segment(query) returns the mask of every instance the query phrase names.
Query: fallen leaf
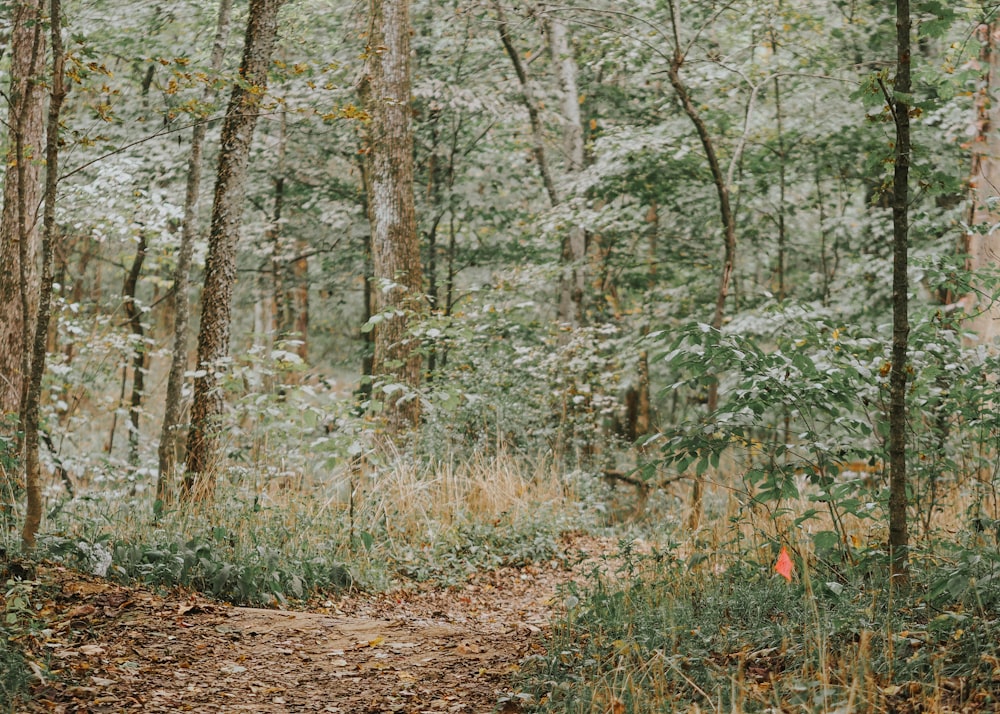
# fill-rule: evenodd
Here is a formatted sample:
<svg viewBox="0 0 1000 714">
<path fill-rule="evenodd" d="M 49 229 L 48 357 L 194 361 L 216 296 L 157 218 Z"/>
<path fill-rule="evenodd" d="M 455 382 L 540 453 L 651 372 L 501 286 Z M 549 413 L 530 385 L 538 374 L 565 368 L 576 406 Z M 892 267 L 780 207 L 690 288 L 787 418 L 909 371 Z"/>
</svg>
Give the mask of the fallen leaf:
<svg viewBox="0 0 1000 714">
<path fill-rule="evenodd" d="M 87 597 L 105 592 L 111 587 L 103 583 L 95 583 L 80 581 L 66 583 L 63 587 L 63 593 L 72 596 Z"/>
<path fill-rule="evenodd" d="M 96 612 L 96 608 L 92 605 L 87 604 L 85 605 L 81 605 L 75 608 L 68 613 L 69 619 L 84 617 L 94 614 Z"/>
<path fill-rule="evenodd" d="M 46 683 L 46 679 L 43 671 L 39 665 L 35 661 L 28 660 L 28 665 L 37 679 L 44 685 Z"/>
<path fill-rule="evenodd" d="M 402 642 L 394 642 L 390 643 L 387 643 L 386 646 L 387 647 L 395 652 L 403 651 L 409 649 L 418 647 L 418 643 Z"/>
<path fill-rule="evenodd" d="M 241 665 L 231 662 L 226 662 L 220 667 L 220 671 L 227 674 L 236 674 L 240 673 L 245 672 L 247 668 Z"/>
<path fill-rule="evenodd" d="M 105 653 L 105 649 L 98 645 L 83 645 L 78 648 L 78 651 L 82 654 L 89 657 L 101 655 Z"/>
</svg>

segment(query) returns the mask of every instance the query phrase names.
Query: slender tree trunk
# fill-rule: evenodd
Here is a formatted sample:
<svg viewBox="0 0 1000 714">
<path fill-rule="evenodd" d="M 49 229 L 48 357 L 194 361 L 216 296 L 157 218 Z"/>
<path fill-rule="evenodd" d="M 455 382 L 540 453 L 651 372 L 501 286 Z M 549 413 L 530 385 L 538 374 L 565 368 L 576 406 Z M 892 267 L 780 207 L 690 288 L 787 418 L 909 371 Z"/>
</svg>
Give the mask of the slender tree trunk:
<svg viewBox="0 0 1000 714">
<path fill-rule="evenodd" d="M 266 93 L 268 69 L 277 31 L 277 14 L 282 4 L 282 0 L 251 0 L 243 55 L 240 68 L 240 82 L 234 85 L 221 133 L 221 145 L 213 205 L 198 344 L 198 365 L 200 376 L 196 379 L 188 442 L 185 492 L 188 497 L 209 497 L 214 491 L 214 469 L 218 464 L 220 448 L 220 431 L 224 405 L 222 386 L 229 351 L 232 294 L 236 276 L 236 249 L 242 217 L 250 152 L 259 104 Z"/>
<path fill-rule="evenodd" d="M 440 175 L 443 171 L 442 162 L 438 160 L 437 152 L 440 146 L 440 127 L 441 113 L 440 109 L 430 109 L 430 123 L 431 140 L 428 156 L 426 193 L 434 212 L 434 216 L 430 226 L 425 235 L 427 250 L 427 300 L 432 311 L 436 313 L 440 309 L 438 271 L 438 256 L 439 248 L 437 239 L 440 223 L 446 209 L 442 205 L 442 179 Z M 431 345 L 427 361 L 427 382 L 432 382 L 436 375 L 438 355 L 438 347 Z"/>
<path fill-rule="evenodd" d="M 43 141 L 45 85 L 40 79 L 44 73 L 46 43 L 41 20 L 45 0 L 21 0 L 11 4 L 12 28 L 10 38 L 10 74 L 8 124 L 10 133 L 3 187 L 3 206 L 0 218 L 0 413 L 20 413 L 30 367 L 32 334 L 39 291 L 38 274 L 36 263 L 39 239 L 35 212 L 40 192 L 40 153 Z"/>
<path fill-rule="evenodd" d="M 372 262 L 372 251 L 371 230 L 364 235 L 363 244 L 363 317 L 361 335 L 363 346 L 363 351 L 361 357 L 361 381 L 358 391 L 359 401 L 364 402 L 371 400 L 372 392 L 374 345 L 374 331 L 364 328 L 370 321 L 374 313 L 374 302 L 373 290 L 374 272 Z M 359 161 L 359 169 L 364 190 L 362 196 L 364 210 L 370 226 L 372 220 L 368 193 L 370 182 L 368 175 L 368 161 L 362 158 Z"/>
<path fill-rule="evenodd" d="M 172 501 L 180 437 L 183 429 L 182 421 L 184 376 L 188 362 L 188 327 L 190 311 L 188 288 L 194 241 L 198 231 L 198 208 L 202 171 L 202 153 L 208 122 L 197 122 L 193 130 L 188 165 L 181 239 L 174 276 L 171 300 L 174 323 L 172 354 L 167 389 L 165 411 L 158 450 L 157 501 L 166 502 Z M 216 30 L 210 60 L 211 71 L 216 76 L 222 69 L 229 30 L 232 0 L 220 0 Z M 217 93 L 214 88 L 208 87 L 203 97 L 207 103 L 214 103 Z"/>
<path fill-rule="evenodd" d="M 823 306 L 827 306 L 829 302 L 831 281 L 834 276 L 834 270 L 830 263 L 828 252 L 828 231 L 826 225 L 825 198 L 822 188 L 822 183 L 818 167 L 814 167 L 814 182 L 816 190 L 816 200 L 818 211 L 820 242 L 820 271 L 822 276 L 821 287 L 821 301 Z"/>
<path fill-rule="evenodd" d="M 136 291 L 147 248 L 145 233 L 140 233 L 132 266 L 126 277 L 123 290 L 125 311 L 128 318 L 133 341 L 132 378 L 132 388 L 129 411 L 129 426 L 128 441 L 129 445 L 128 464 L 135 469 L 139 464 L 139 425 L 142 399 L 144 392 L 144 378 L 147 365 L 144 328 L 142 322 L 142 313 L 136 303 Z"/>
<path fill-rule="evenodd" d="M 455 304 L 455 286 L 456 268 L 455 263 L 457 246 L 456 245 L 456 228 L 454 211 L 449 208 L 449 237 L 446 258 L 446 274 L 445 289 L 444 316 L 452 316 Z M 442 352 L 440 358 L 442 371 L 448 364 L 448 351 L 446 347 Z"/>
<path fill-rule="evenodd" d="M 786 151 L 784 141 L 780 84 L 779 77 L 774 78 L 776 122 L 778 145 L 779 173 L 779 200 L 777 221 L 778 225 L 778 264 L 777 268 L 778 278 L 778 301 L 784 301 L 786 297 L 786 257 L 787 251 L 786 222 L 785 218 L 787 185 L 786 168 Z M 777 47 L 776 41 L 773 46 Z"/>
<path fill-rule="evenodd" d="M 1000 21 L 982 25 L 977 29 L 982 45 L 981 54 L 982 62 L 986 69 L 983 86 L 976 98 L 976 136 L 972 150 L 972 169 L 970 183 L 972 190 L 970 226 L 995 226 L 1000 220 L 1000 213 L 991 204 L 1000 194 L 1000 104 L 994 96 L 1000 87 Z M 994 289 L 988 287 L 965 299 L 972 316 L 970 327 L 979 343 L 996 347 L 995 343 L 1000 334 L 1000 300 L 991 300 Z M 1000 231 L 994 229 L 985 235 L 974 230 L 966 236 L 965 251 L 969 270 L 974 271 L 1000 267 Z"/>
<path fill-rule="evenodd" d="M 555 206 L 559 203 L 559 199 L 548 163 L 547 157 L 544 146 L 544 134 L 537 102 L 523 62 L 511 39 L 508 26 L 499 0 L 494 0 L 493 6 L 498 18 L 497 24 L 503 46 L 514 67 L 521 89 L 523 103 L 529 115 L 534 145 L 532 151 L 551 205 Z"/>
<path fill-rule="evenodd" d="M 267 238 L 271 250 L 270 296 L 273 313 L 271 333 L 273 342 L 288 339 L 292 328 L 292 307 L 289 301 L 290 293 L 287 284 L 286 250 L 283 242 L 282 217 L 285 195 L 285 167 L 287 120 L 285 112 L 282 110 L 279 125 L 279 132 L 275 170 L 272 180 L 273 190 L 272 216 L 267 232 Z"/>
<path fill-rule="evenodd" d="M 637 393 L 637 406 L 634 430 L 636 437 L 648 435 L 652 428 L 652 409 L 650 393 L 648 350 L 641 349 L 638 358 Z M 651 292 L 656 286 L 658 280 L 657 259 L 657 242 L 660 224 L 660 215 L 658 203 L 654 200 L 651 204 L 646 219 L 649 225 L 647 251 L 647 262 L 648 288 Z M 647 318 L 641 330 L 643 336 L 647 335 L 651 326 Z"/>
<path fill-rule="evenodd" d="M 366 148 L 368 213 L 370 218 L 374 280 L 373 292 L 375 313 L 384 317 L 375 327 L 373 368 L 374 378 L 387 380 L 383 414 L 390 431 L 397 432 L 418 424 L 421 404 L 414 391 L 420 384 L 421 356 L 407 330 L 411 317 L 423 311 L 422 278 L 413 191 L 413 144 L 410 101 L 410 43 L 409 0 L 370 0 L 370 21 L 365 72 L 359 87 L 362 102 L 370 116 Z M 401 391 L 395 385 L 404 385 Z"/>
<path fill-rule="evenodd" d="M 298 342 L 295 351 L 304 362 L 308 359 L 309 311 L 309 264 L 306 256 L 309 246 L 305 239 L 301 239 L 296 242 L 297 258 L 293 264 L 293 287 L 289 302 L 292 307 L 294 316 L 292 327 Z"/>
<path fill-rule="evenodd" d="M 679 74 L 685 60 L 679 38 L 679 18 L 675 0 L 670 1 L 671 21 L 675 39 L 674 56 L 668 69 L 669 80 L 686 114 L 694 126 L 704 149 L 717 194 L 724 247 L 723 262 L 716 294 L 716 302 L 711 325 L 714 329 L 722 329 L 725 306 L 730 287 L 735 262 L 736 244 L 736 231 L 735 216 L 731 207 L 728 180 L 722 170 L 713 140 L 707 126 L 691 98 L 689 90 Z M 689 519 L 689 526 L 692 530 L 698 527 L 702 510 L 703 482 L 702 477 L 696 476 L 693 484 L 691 513 Z M 718 406 L 718 381 L 713 379 L 708 389 L 706 410 L 712 414 Z"/>
<path fill-rule="evenodd" d="M 908 182 L 911 148 L 909 106 L 907 98 L 911 91 L 911 55 L 910 42 L 911 26 L 909 0 L 896 0 L 897 67 L 892 95 L 887 97 L 895 121 L 896 139 L 892 202 L 893 226 L 893 278 L 892 301 L 893 325 L 890 380 L 889 428 L 890 482 L 889 517 L 889 545 L 892 564 L 892 576 L 899 585 L 908 583 L 908 548 L 906 444 L 906 397 L 909 324 L 908 319 Z"/>
<path fill-rule="evenodd" d="M 569 43 L 566 27 L 558 16 L 551 16 L 547 24 L 548 28 L 550 51 L 560 84 L 563 131 L 563 149 L 566 159 L 566 170 L 571 176 L 584 170 L 584 152 L 583 129 L 580 107 L 577 64 Z M 587 242 L 585 229 L 579 225 L 571 225 L 563 239 L 562 258 L 564 264 L 560 294 L 560 316 L 562 321 L 577 325 L 583 323 L 586 276 L 586 260 Z"/>
<path fill-rule="evenodd" d="M 45 153 L 46 171 L 44 194 L 42 249 L 42 277 L 36 323 L 33 333 L 33 354 L 29 384 L 25 394 L 23 410 L 25 480 L 27 496 L 26 516 L 22 534 L 22 544 L 25 551 L 32 551 L 35 545 L 42 515 L 41 470 L 39 459 L 39 410 L 42 378 L 45 370 L 47 334 L 50 319 L 53 282 L 53 248 L 57 235 L 55 208 L 59 171 L 59 125 L 61 108 L 65 94 L 63 77 L 64 55 L 61 34 L 61 0 L 50 0 L 50 30 L 53 61 L 52 65 L 51 90 L 47 120 Z"/>
</svg>

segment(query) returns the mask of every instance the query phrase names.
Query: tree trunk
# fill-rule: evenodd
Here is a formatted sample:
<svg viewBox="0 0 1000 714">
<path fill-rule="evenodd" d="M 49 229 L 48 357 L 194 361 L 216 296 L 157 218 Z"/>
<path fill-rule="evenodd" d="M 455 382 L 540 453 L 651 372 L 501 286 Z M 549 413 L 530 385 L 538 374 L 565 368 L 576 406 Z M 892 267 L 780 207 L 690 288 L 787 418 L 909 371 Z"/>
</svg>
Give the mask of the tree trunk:
<svg viewBox="0 0 1000 714">
<path fill-rule="evenodd" d="M 46 128 L 45 160 L 46 164 L 42 244 L 42 275 L 36 324 L 33 331 L 33 354 L 28 388 L 25 393 L 23 411 L 25 481 L 27 496 L 26 518 L 22 532 L 22 544 L 25 551 L 30 551 L 34 548 L 42 516 L 41 469 L 39 458 L 39 411 L 42 379 L 45 368 L 47 335 L 50 318 L 53 281 L 53 246 L 56 238 L 55 205 L 59 172 L 59 126 L 61 106 L 65 95 L 63 78 L 64 56 L 61 35 L 61 11 L 60 0 L 50 0 L 50 30 L 53 60 L 52 64 L 51 91 Z"/>
<path fill-rule="evenodd" d="M 534 145 L 532 151 L 551 206 L 555 206 L 559 203 L 559 199 L 548 163 L 544 147 L 544 134 L 537 102 L 525 68 L 519 54 L 513 44 L 502 8 L 499 0 L 494 0 L 493 6 L 497 16 L 497 24 L 502 44 L 512 63 L 521 88 L 523 103 L 529 115 Z"/>
<path fill-rule="evenodd" d="M 725 307 L 734 268 L 736 247 L 736 233 L 735 216 L 731 207 L 728 181 L 721 168 L 713 140 L 704 121 L 693 102 L 688 89 L 680 75 L 680 69 L 685 60 L 679 38 L 679 21 L 676 4 L 671 0 L 670 7 L 672 28 L 674 33 L 674 56 L 668 69 L 669 80 L 686 114 L 694 126 L 704 149 L 717 194 L 724 246 L 723 263 L 716 294 L 716 302 L 711 325 L 715 330 L 722 327 Z M 692 492 L 692 505 L 688 524 L 692 530 L 698 527 L 702 508 L 703 482 L 701 476 L 695 476 Z M 718 384 L 716 379 L 709 384 L 706 407 L 709 414 L 714 412 L 718 405 Z"/>
<path fill-rule="evenodd" d="M 374 280 L 373 293 L 375 314 L 384 318 L 375 326 L 373 368 L 374 379 L 387 381 L 386 388 L 399 383 L 403 388 L 385 390 L 384 414 L 389 430 L 395 432 L 416 425 L 419 419 L 420 401 L 413 392 L 420 384 L 421 357 L 416 344 L 406 333 L 412 315 L 423 312 L 422 279 L 413 192 L 413 145 L 410 102 L 410 49 L 409 0 L 371 0 L 368 44 L 364 75 L 359 87 L 362 102 L 371 118 L 368 128 L 366 152 L 368 184 L 366 188 L 371 233 Z"/>
<path fill-rule="evenodd" d="M 139 466 L 139 427 L 142 397 L 144 393 L 144 378 L 147 365 L 144 328 L 142 322 L 142 313 L 136 303 L 136 291 L 147 248 L 145 235 L 141 231 L 132 266 L 126 278 L 123 290 L 125 311 L 128 318 L 133 341 L 132 388 L 129 411 L 129 426 L 128 441 L 129 445 L 128 462 L 133 469 Z"/>
<path fill-rule="evenodd" d="M 1000 212 L 990 205 L 1000 196 L 1000 135 L 997 130 L 1000 125 L 1000 102 L 996 102 L 995 95 L 1000 83 L 1000 22 L 981 25 L 978 30 L 982 44 L 981 56 L 986 72 L 984 84 L 977 96 L 976 136 L 972 149 L 972 170 L 971 174 L 972 200 L 970 226 L 995 226 L 1000 220 Z M 1000 300 L 990 300 L 995 289 L 987 287 L 964 299 L 972 316 L 969 327 L 980 343 L 996 347 L 995 342 L 1000 335 Z M 971 271 L 1000 268 L 1000 231 L 995 229 L 986 234 L 973 231 L 966 236 L 967 267 Z"/>
<path fill-rule="evenodd" d="M 584 152 L 583 129 L 580 108 L 577 64 L 568 40 L 567 29 L 558 16 L 551 16 L 547 23 L 550 53 L 555 67 L 561 90 L 562 121 L 563 127 L 563 151 L 566 157 L 566 172 L 572 176 L 584 169 Z M 575 326 L 583 323 L 586 274 L 586 260 L 587 242 L 585 229 L 579 225 L 570 225 L 563 241 L 562 252 L 563 270 L 560 293 L 560 320 Z"/>
<path fill-rule="evenodd" d="M 10 133 L 3 190 L 3 208 L 0 217 L 0 414 L 20 412 L 30 366 L 32 335 L 39 290 L 36 262 L 39 239 L 35 210 L 39 200 L 41 163 L 39 155 L 43 141 L 43 116 L 45 85 L 39 78 L 43 76 L 46 44 L 41 19 L 44 0 L 22 0 L 12 4 L 12 27 L 10 39 L 10 75 L 8 125 Z"/>
<path fill-rule="evenodd" d="M 283 110 L 280 119 L 275 171 L 272 181 L 273 192 L 272 218 L 267 234 L 271 252 L 271 294 L 273 314 L 273 323 L 272 340 L 277 341 L 288 339 L 293 328 L 292 307 L 289 301 L 291 291 L 287 288 L 286 253 L 283 243 L 283 232 L 281 224 L 285 195 L 285 167 L 287 120 L 286 114 Z"/>
<path fill-rule="evenodd" d="M 241 81 L 234 86 L 221 133 L 221 146 L 213 204 L 198 343 L 198 367 L 200 376 L 196 377 L 187 452 L 188 456 L 184 485 L 187 498 L 210 497 L 214 490 L 214 468 L 218 465 L 221 421 L 224 407 L 222 385 L 229 350 L 232 294 L 236 276 L 236 248 L 242 216 L 251 144 L 258 116 L 258 106 L 266 93 L 267 75 L 277 29 L 277 15 L 283 0 L 251 0 L 243 55 L 239 72 Z"/>
<path fill-rule="evenodd" d="M 293 323 L 291 327 L 294 332 L 297 343 L 295 350 L 299 357 L 306 363 L 308 356 L 309 304 L 309 269 L 307 253 L 309 249 L 309 245 L 305 239 L 301 239 L 296 242 L 297 257 L 293 264 L 293 285 L 292 292 L 289 298 L 289 303 L 293 311 Z"/>
<path fill-rule="evenodd" d="M 188 328 L 190 309 L 188 294 L 190 268 L 194 242 L 198 228 L 198 205 L 202 172 L 201 168 L 203 147 L 208 123 L 202 120 L 194 125 L 189 156 L 181 239 L 174 276 L 171 300 L 174 323 L 172 354 L 167 389 L 165 411 L 158 450 L 158 477 L 156 495 L 160 502 L 169 502 L 173 496 L 174 473 L 178 459 L 179 442 L 182 430 L 183 390 L 188 360 Z M 228 38 L 232 0 L 220 0 L 216 31 L 211 54 L 210 65 L 213 76 L 221 72 Z M 213 103 L 218 93 L 210 86 L 205 89 L 203 97 L 206 103 Z"/>
<path fill-rule="evenodd" d="M 908 335 L 908 179 L 911 153 L 909 106 L 907 98 L 911 91 L 910 9 L 908 0 L 896 0 L 897 67 L 892 96 L 886 91 L 886 99 L 892 109 L 896 132 L 895 160 L 892 199 L 893 227 L 893 278 L 892 301 L 893 325 L 890 380 L 889 427 L 890 484 L 889 512 L 889 543 L 892 577 L 901 586 L 908 582 L 908 550 L 906 440 L 906 398 Z"/>
</svg>

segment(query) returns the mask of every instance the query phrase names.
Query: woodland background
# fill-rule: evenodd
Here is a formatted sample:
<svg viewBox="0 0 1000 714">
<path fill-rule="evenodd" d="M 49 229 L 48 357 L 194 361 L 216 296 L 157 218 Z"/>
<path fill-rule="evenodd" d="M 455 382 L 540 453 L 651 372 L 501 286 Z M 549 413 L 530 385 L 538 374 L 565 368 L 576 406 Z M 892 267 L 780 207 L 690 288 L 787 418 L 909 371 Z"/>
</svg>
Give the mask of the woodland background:
<svg viewBox="0 0 1000 714">
<path fill-rule="evenodd" d="M 4 2 L 5 172 L 0 248 L 0 466 L 4 549 L 27 547 L 105 575 L 192 586 L 241 602 L 273 602 L 355 582 L 380 589 L 399 577 L 450 577 L 466 568 L 544 557 L 562 529 L 616 526 L 659 543 L 654 583 L 750 569 L 771 598 L 770 563 L 784 545 L 827 597 L 862 609 L 873 581 L 913 588 L 913 621 L 959 643 L 972 613 L 994 628 L 998 546 L 996 224 L 1000 190 L 998 8 L 988 3 L 763 0 L 549 3 L 241 1 L 67 2 Z M 956 701 L 996 702 L 997 662 L 987 636 L 961 655 L 904 661 L 943 684 L 954 661 L 965 681 Z M 819 674 L 822 692 L 889 671 L 869 694 L 884 704 L 900 670 L 889 633 L 881 650 L 854 620 L 852 635 L 873 669 L 839 685 Z M 815 675 L 836 646 L 826 641 L 795 653 Z M 51 317 L 31 351 L 31 330 L 51 284 Z M 887 601 L 874 609 L 902 618 Z"/>
</svg>

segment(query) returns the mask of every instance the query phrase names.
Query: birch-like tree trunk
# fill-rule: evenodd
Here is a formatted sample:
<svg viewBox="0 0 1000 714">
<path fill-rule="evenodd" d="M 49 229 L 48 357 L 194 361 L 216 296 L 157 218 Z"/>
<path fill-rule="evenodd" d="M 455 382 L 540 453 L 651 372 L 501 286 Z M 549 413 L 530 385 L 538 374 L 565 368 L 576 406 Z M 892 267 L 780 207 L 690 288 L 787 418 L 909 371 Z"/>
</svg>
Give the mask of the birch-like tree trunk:
<svg viewBox="0 0 1000 714">
<path fill-rule="evenodd" d="M 971 174 L 972 200 L 970 226 L 996 226 L 1000 221 L 1000 212 L 997 208 L 997 201 L 1000 195 L 1000 104 L 994 95 L 1000 88 L 1000 22 L 982 25 L 977 29 L 982 43 L 981 58 L 984 68 L 985 82 L 976 99 L 976 137 L 972 147 L 972 170 Z M 977 285 L 978 291 L 965 299 L 968 311 L 973 315 L 968 326 L 981 344 L 994 345 L 1000 334 L 1000 300 L 994 301 L 990 299 L 995 288 Z M 995 229 L 985 234 L 973 231 L 966 236 L 967 267 L 971 270 L 1000 269 L 1000 230 Z"/>
<path fill-rule="evenodd" d="M 202 175 L 202 154 L 208 123 L 202 121 L 194 125 L 189 157 L 181 238 L 174 275 L 171 299 L 174 324 L 171 364 L 168 379 L 165 409 L 158 450 L 157 499 L 163 502 L 171 500 L 182 426 L 184 375 L 187 369 L 190 304 L 188 294 L 190 269 L 195 238 L 198 231 L 197 213 Z M 211 74 L 218 75 L 222 69 L 229 32 L 232 0 L 220 0 L 216 30 L 210 60 Z M 214 103 L 217 93 L 212 84 L 207 84 L 203 96 L 206 103 Z"/>
<path fill-rule="evenodd" d="M 40 234 L 37 228 L 36 211 L 41 191 L 40 174 L 43 139 L 45 86 L 43 80 L 46 50 L 46 42 L 42 17 L 45 0 L 21 0 L 10 4 L 12 30 L 10 36 L 10 76 L 8 116 L 9 142 L 3 186 L 3 206 L 0 218 L 0 413 L 20 413 L 30 365 L 32 338 L 39 292 L 39 277 L 36 265 Z"/>
<path fill-rule="evenodd" d="M 243 211 L 250 151 L 260 103 L 266 94 L 267 75 L 277 30 L 277 16 L 283 0 L 251 0 L 242 59 L 239 73 L 241 81 L 234 86 L 221 133 L 221 145 L 213 204 L 198 343 L 198 376 L 195 381 L 187 454 L 187 467 L 184 483 L 187 498 L 209 497 L 214 491 L 215 471 L 219 464 L 221 418 L 224 407 L 222 380 L 226 371 L 230 338 L 232 293 L 236 277 L 236 251 Z"/>
<path fill-rule="evenodd" d="M 368 166 L 365 172 L 374 277 L 373 294 L 375 315 L 383 317 L 374 328 L 373 374 L 375 380 L 383 382 L 383 393 L 374 392 L 372 397 L 383 401 L 386 422 L 391 431 L 398 431 L 417 424 L 421 406 L 414 391 L 420 384 L 421 357 L 416 343 L 407 333 L 411 316 L 423 310 L 422 277 L 413 190 L 413 143 L 411 117 L 409 56 L 410 48 L 409 0 L 369 0 L 370 22 L 365 70 L 359 89 L 363 105 L 370 116 L 365 153 Z"/>
<path fill-rule="evenodd" d="M 579 98 L 578 77 L 578 67 L 569 42 L 567 28 L 556 14 L 548 19 L 549 48 L 561 90 L 561 116 L 566 173 L 570 177 L 584 169 L 584 140 Z M 559 312 L 561 321 L 578 326 L 583 321 L 586 272 L 586 257 L 587 245 L 585 229 L 579 225 L 571 225 L 563 240 L 562 251 L 563 273 L 561 277 Z"/>
</svg>

